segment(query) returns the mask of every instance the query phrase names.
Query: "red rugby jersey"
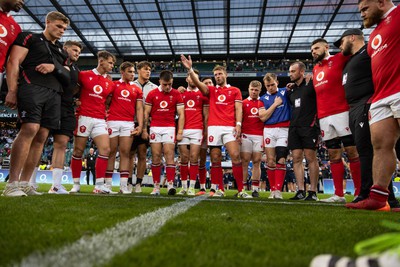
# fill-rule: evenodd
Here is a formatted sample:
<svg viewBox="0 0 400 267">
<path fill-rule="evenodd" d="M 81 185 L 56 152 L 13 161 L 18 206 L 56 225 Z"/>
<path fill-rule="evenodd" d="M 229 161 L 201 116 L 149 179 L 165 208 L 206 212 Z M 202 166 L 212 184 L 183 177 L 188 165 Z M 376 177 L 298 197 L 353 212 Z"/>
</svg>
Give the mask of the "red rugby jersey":
<svg viewBox="0 0 400 267">
<path fill-rule="evenodd" d="M 258 135 L 263 135 L 264 124 L 265 123 L 260 120 L 259 115 L 259 108 L 264 107 L 264 106 L 263 102 L 258 99 L 253 100 L 249 96 L 247 99 L 243 100 L 242 107 L 243 113 L 242 132 L 243 134 Z"/>
<path fill-rule="evenodd" d="M 372 103 L 394 94 L 400 92 L 400 53 L 399 48 L 400 36 L 399 32 L 400 18 L 400 8 L 397 6 L 390 10 L 378 24 L 377 26 L 371 34 L 368 45 L 368 53 L 371 58 L 371 64 L 374 87 L 375 92 L 372 98 Z"/>
<path fill-rule="evenodd" d="M 88 116 L 89 117 L 101 119 L 105 119 L 106 113 L 106 108 L 105 104 L 106 102 L 107 96 L 113 92 L 113 82 L 106 78 L 106 75 L 101 75 L 96 69 L 86 71 L 81 71 L 79 74 L 79 83 L 81 86 L 81 91 L 80 98 L 81 104 L 78 109 L 78 115 Z"/>
<path fill-rule="evenodd" d="M 0 11 L 0 73 L 4 72 L 4 66 L 6 62 L 6 59 L 7 53 L 17 36 L 21 31 L 21 30 L 20 26 L 16 23 L 13 17 L 8 13 L 6 13 L 2 11 Z"/>
<path fill-rule="evenodd" d="M 160 87 L 149 92 L 146 98 L 145 104 L 152 106 L 151 113 L 150 111 L 151 120 L 150 127 L 175 127 L 175 115 L 178 107 L 181 106 L 183 107 L 184 105 L 181 95 L 176 89 L 172 89 L 168 92 L 162 91 Z"/>
<path fill-rule="evenodd" d="M 324 59 L 319 63 L 314 66 L 313 73 L 313 84 L 316 92 L 317 100 L 317 110 L 318 118 L 323 118 L 332 115 L 338 114 L 350 110 L 346 100 L 344 88 L 342 84 L 342 72 L 346 64 L 350 58 L 345 56 L 341 53 L 339 53 L 333 56 L 330 56 Z"/>
<path fill-rule="evenodd" d="M 209 94 L 208 96 L 210 105 L 210 109 L 208 122 L 208 126 L 227 126 L 234 127 L 236 126 L 235 107 L 236 102 L 242 103 L 242 97 L 240 89 L 236 87 L 230 86 L 229 84 L 224 87 L 216 86 L 209 86 Z"/>
<path fill-rule="evenodd" d="M 109 112 L 108 121 L 134 121 L 135 114 L 136 110 L 136 105 L 137 101 L 143 102 L 143 94 L 141 89 L 134 84 L 134 82 L 126 83 L 121 79 L 114 82 L 113 94 L 110 106 Z"/>
</svg>

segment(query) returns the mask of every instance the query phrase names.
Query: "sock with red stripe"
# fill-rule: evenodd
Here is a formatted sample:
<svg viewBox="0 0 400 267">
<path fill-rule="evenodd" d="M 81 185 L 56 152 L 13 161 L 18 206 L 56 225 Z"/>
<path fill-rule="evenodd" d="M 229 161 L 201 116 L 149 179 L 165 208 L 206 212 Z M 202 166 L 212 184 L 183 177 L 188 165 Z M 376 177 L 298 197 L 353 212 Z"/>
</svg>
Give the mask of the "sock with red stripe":
<svg viewBox="0 0 400 267">
<path fill-rule="evenodd" d="M 108 185 L 112 185 L 112 182 L 113 170 L 106 170 L 105 175 L 105 184 Z"/>
<path fill-rule="evenodd" d="M 222 168 L 221 166 L 221 162 L 216 162 L 218 163 L 212 163 L 211 168 L 211 183 L 219 186 L 219 189 L 224 191 L 223 176 Z"/>
<path fill-rule="evenodd" d="M 373 185 L 370 190 L 370 198 L 376 200 L 380 202 L 387 202 L 389 194 L 389 191 L 385 188 L 381 187 L 377 185 Z"/>
<path fill-rule="evenodd" d="M 206 179 L 206 168 L 203 164 L 203 166 L 199 166 L 198 170 L 199 172 L 199 178 L 200 188 L 201 188 L 205 189 Z"/>
<path fill-rule="evenodd" d="M 360 194 L 361 188 L 361 166 L 359 158 L 358 157 L 356 158 L 349 159 L 349 165 L 351 173 L 353 179 L 354 187 L 355 190 L 354 195 L 357 196 Z"/>
<path fill-rule="evenodd" d="M 100 155 L 99 154 L 96 160 L 95 166 L 96 174 L 96 181 L 97 183 L 97 179 L 104 179 L 105 177 L 107 167 L 108 163 L 108 156 Z"/>
<path fill-rule="evenodd" d="M 271 167 L 267 165 L 267 175 L 269 182 L 271 191 L 272 191 L 276 190 L 275 183 L 275 167 Z"/>
<path fill-rule="evenodd" d="M 129 171 L 127 170 L 120 170 L 120 186 L 122 187 L 126 187 L 128 183 Z"/>
<path fill-rule="evenodd" d="M 283 164 L 276 163 L 275 178 L 275 186 L 276 190 L 282 191 L 282 189 L 286 172 L 286 166 Z"/>
<path fill-rule="evenodd" d="M 180 168 L 181 180 L 182 184 L 182 188 L 185 189 L 187 188 L 187 184 L 188 174 L 189 170 L 188 163 L 181 163 Z"/>
<path fill-rule="evenodd" d="M 252 180 L 252 191 L 257 191 L 259 190 L 259 186 L 260 182 L 259 180 Z"/>
<path fill-rule="evenodd" d="M 166 166 L 166 172 L 167 180 L 169 184 L 174 182 L 175 176 L 176 165 L 175 164 L 171 164 Z"/>
<path fill-rule="evenodd" d="M 240 163 L 234 164 L 232 164 L 232 169 L 233 175 L 234 177 L 238 188 L 237 188 L 240 193 L 243 189 L 243 169 L 241 161 Z"/>
<path fill-rule="evenodd" d="M 159 164 L 152 164 L 151 167 L 152 175 L 153 179 L 153 183 L 156 185 L 159 185 L 160 183 L 161 169 L 161 165 Z"/>
<path fill-rule="evenodd" d="M 341 159 L 336 161 L 331 161 L 330 166 L 331 164 L 331 171 L 335 189 L 335 195 L 342 197 L 344 196 L 343 188 L 344 170 L 344 166 L 342 161 Z"/>
<path fill-rule="evenodd" d="M 80 176 L 82 168 L 82 159 L 81 157 L 77 157 L 73 155 L 71 159 L 71 166 L 70 164 L 73 179 L 80 179 Z M 75 180 L 74 181 L 75 183 Z"/>
</svg>

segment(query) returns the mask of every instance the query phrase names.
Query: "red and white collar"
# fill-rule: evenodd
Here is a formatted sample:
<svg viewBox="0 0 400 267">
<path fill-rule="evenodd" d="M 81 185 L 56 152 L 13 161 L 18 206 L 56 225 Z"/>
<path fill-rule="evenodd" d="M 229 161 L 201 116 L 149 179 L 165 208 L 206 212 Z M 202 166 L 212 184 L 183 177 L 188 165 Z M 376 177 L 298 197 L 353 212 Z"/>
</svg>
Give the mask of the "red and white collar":
<svg viewBox="0 0 400 267">
<path fill-rule="evenodd" d="M 119 80 L 120 83 L 125 83 L 122 78 L 120 79 Z M 129 85 L 134 85 L 134 83 L 135 82 L 131 81 L 130 80 Z"/>
<path fill-rule="evenodd" d="M 218 85 L 216 87 L 217 89 L 222 88 L 229 88 L 232 86 L 230 84 L 226 84 L 226 86 L 222 87 Z"/>
<path fill-rule="evenodd" d="M 249 101 L 253 100 L 250 96 L 247 98 Z M 259 97 L 256 99 L 259 100 L 261 98 Z"/>
<path fill-rule="evenodd" d="M 97 75 L 102 76 L 105 78 L 107 78 L 107 73 L 103 74 L 103 75 L 99 73 L 99 72 L 95 67 L 92 71 Z"/>
<path fill-rule="evenodd" d="M 187 86 L 187 91 L 196 92 L 197 92 L 200 90 L 196 87 L 195 89 L 191 89 L 188 87 Z"/>
<path fill-rule="evenodd" d="M 158 85 L 158 90 L 161 92 L 166 92 L 162 90 L 160 85 L 159 87 Z M 171 92 L 172 88 L 171 86 L 171 88 L 167 93 Z"/>
</svg>

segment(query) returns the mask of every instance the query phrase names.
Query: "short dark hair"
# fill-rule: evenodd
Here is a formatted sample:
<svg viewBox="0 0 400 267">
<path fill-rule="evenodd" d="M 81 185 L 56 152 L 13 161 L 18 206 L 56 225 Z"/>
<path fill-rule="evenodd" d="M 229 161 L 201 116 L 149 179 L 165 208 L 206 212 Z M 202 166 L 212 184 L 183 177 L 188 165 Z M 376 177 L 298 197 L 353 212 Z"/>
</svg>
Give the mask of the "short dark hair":
<svg viewBox="0 0 400 267">
<path fill-rule="evenodd" d="M 121 62 L 120 69 L 119 67 L 120 71 L 125 71 L 125 69 L 129 68 L 134 67 L 134 64 L 132 62 L 126 61 L 122 63 Z"/>
<path fill-rule="evenodd" d="M 97 54 L 98 59 L 99 58 L 106 59 L 106 60 L 110 57 L 112 57 L 115 64 L 116 60 L 115 54 L 114 56 L 112 53 L 111 53 L 107 51 L 103 50 L 101 52 L 100 50 Z"/>
<path fill-rule="evenodd" d="M 169 81 L 173 79 L 173 73 L 171 71 L 167 70 L 163 70 L 163 72 L 162 70 L 159 76 L 159 79 L 165 81 Z"/>
<path fill-rule="evenodd" d="M 151 69 L 152 67 L 150 62 L 146 61 L 141 61 L 136 65 L 138 66 L 136 66 L 138 70 L 142 69 L 144 67 L 149 67 Z"/>
<path fill-rule="evenodd" d="M 289 66 L 297 65 L 295 64 L 297 64 L 300 70 L 300 71 L 305 70 L 306 70 L 306 68 L 305 64 L 301 61 L 297 61 L 293 63 Z"/>
<path fill-rule="evenodd" d="M 203 81 L 208 79 L 212 80 L 212 78 L 210 77 L 205 77 L 201 79 L 201 82 L 203 82 Z"/>
<path fill-rule="evenodd" d="M 69 47 L 74 45 L 75 46 L 79 47 L 82 51 L 83 47 L 83 45 L 78 41 L 73 40 L 69 40 L 65 42 L 63 46 L 65 47 Z"/>
<path fill-rule="evenodd" d="M 315 45 L 317 43 L 322 42 L 327 44 L 329 43 L 325 40 L 327 39 L 322 38 L 318 38 L 316 39 L 312 42 L 311 46 Z"/>
</svg>

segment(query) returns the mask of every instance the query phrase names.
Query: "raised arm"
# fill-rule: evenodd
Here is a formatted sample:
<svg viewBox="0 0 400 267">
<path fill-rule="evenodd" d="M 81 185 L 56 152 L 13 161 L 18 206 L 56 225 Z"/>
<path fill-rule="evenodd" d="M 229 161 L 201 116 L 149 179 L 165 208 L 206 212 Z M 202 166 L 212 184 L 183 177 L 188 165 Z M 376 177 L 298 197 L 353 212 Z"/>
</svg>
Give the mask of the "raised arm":
<svg viewBox="0 0 400 267">
<path fill-rule="evenodd" d="M 192 68 L 192 61 L 190 55 L 189 55 L 187 59 L 184 55 L 181 55 L 181 61 L 187 70 L 193 82 L 196 86 L 202 93 L 204 95 L 208 95 L 209 93 L 209 91 L 208 86 L 201 82 L 198 77 L 194 72 Z"/>
</svg>

